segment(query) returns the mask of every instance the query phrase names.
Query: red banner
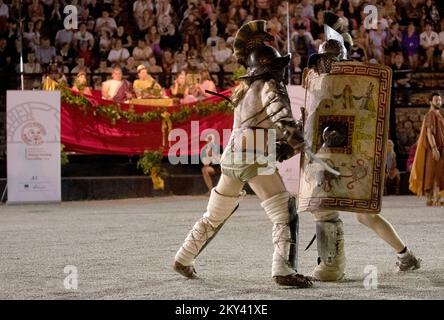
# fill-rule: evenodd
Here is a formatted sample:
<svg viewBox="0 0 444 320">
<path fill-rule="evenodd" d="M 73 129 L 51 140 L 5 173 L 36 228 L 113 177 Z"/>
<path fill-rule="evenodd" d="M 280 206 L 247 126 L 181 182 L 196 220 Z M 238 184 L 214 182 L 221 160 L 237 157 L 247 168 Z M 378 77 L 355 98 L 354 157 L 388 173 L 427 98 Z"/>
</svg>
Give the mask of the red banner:
<svg viewBox="0 0 444 320">
<path fill-rule="evenodd" d="M 67 150 L 87 154 L 109 154 L 132 155 L 141 154 L 146 150 L 163 150 L 164 156 L 168 155 L 170 149 L 177 150 L 180 144 L 180 155 L 198 155 L 201 148 L 207 143 L 204 138 L 209 128 L 216 135 L 216 144 L 220 135 L 220 143 L 225 135 L 224 146 L 228 137 L 233 121 L 233 116 L 222 112 L 216 112 L 205 116 L 191 115 L 185 122 L 172 122 L 172 137 L 176 136 L 176 141 L 168 142 L 168 132 L 162 133 L 162 121 L 132 122 L 128 123 L 126 119 L 118 120 L 114 125 L 108 117 L 93 114 L 92 110 L 86 113 L 79 108 L 62 102 L 61 113 L 61 139 Z M 160 109 L 171 113 L 186 108 L 191 108 L 194 104 L 185 104 Z M 153 110 L 159 110 L 159 107 L 154 107 L 135 105 L 133 107 L 136 113 L 141 113 Z M 95 96 L 87 97 L 92 105 L 107 104 L 112 104 Z M 210 104 L 220 102 L 222 98 L 212 97 L 201 101 Z M 121 104 L 120 108 L 126 111 L 130 106 L 126 104 Z M 229 96 L 229 90 L 221 93 Z"/>
</svg>

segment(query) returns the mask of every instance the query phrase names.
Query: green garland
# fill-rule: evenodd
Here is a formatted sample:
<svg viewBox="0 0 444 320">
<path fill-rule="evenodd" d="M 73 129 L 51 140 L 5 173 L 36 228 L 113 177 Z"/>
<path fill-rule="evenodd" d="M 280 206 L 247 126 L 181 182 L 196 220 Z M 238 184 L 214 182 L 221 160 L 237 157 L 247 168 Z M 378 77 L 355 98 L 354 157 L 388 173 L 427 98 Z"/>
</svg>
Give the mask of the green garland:
<svg viewBox="0 0 444 320">
<path fill-rule="evenodd" d="M 159 107 L 158 110 L 141 113 L 136 113 L 131 105 L 127 111 L 121 109 L 118 104 L 102 105 L 92 106 L 91 102 L 83 96 L 74 94 L 68 89 L 62 86 L 57 87 L 61 92 L 61 98 L 62 102 L 81 109 L 86 114 L 91 109 L 93 109 L 93 115 L 96 116 L 100 115 L 109 119 L 114 126 L 118 120 L 125 120 L 129 123 L 134 122 L 146 122 L 162 120 L 161 114 L 166 111 L 168 111 L 168 108 Z M 230 115 L 233 111 L 233 107 L 226 101 L 221 101 L 221 102 L 210 104 L 199 102 L 191 106 L 185 106 L 177 111 L 171 112 L 170 117 L 171 121 L 174 123 L 182 122 L 189 119 L 194 114 L 202 116 L 217 112 L 224 112 Z"/>
</svg>

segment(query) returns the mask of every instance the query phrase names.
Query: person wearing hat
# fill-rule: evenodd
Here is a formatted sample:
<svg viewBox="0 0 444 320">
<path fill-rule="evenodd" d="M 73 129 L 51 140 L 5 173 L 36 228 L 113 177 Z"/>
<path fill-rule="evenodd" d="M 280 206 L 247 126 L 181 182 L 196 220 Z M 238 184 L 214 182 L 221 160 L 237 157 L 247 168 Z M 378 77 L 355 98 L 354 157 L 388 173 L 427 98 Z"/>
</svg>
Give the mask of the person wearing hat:
<svg viewBox="0 0 444 320">
<path fill-rule="evenodd" d="M 138 99 L 148 98 L 159 97 L 163 96 L 162 88 L 151 75 L 150 76 L 144 64 L 140 64 L 137 68 L 138 79 L 134 81 L 133 86 L 134 91 Z"/>
</svg>

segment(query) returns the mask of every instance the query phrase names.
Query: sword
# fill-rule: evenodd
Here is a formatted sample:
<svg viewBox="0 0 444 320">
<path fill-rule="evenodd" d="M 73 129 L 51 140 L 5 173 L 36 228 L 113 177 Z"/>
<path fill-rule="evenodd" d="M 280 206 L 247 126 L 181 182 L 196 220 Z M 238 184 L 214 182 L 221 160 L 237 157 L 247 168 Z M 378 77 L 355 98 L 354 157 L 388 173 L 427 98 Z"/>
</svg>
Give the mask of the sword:
<svg viewBox="0 0 444 320">
<path fill-rule="evenodd" d="M 332 168 L 320 158 L 314 154 L 310 148 L 305 144 L 304 145 L 304 151 L 308 156 L 310 159 L 316 162 L 322 166 L 325 170 L 337 176 L 341 176 L 341 173 L 338 171 Z"/>
</svg>

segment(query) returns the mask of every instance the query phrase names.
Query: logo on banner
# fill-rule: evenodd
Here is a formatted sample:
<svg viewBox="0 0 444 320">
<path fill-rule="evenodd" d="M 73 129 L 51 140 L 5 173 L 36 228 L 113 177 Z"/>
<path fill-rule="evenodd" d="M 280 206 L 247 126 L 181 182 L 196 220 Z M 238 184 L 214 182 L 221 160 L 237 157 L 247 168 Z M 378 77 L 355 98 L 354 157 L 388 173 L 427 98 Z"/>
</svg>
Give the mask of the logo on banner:
<svg viewBox="0 0 444 320">
<path fill-rule="evenodd" d="M 37 122 L 31 122 L 25 125 L 24 125 L 21 131 L 21 136 L 24 143 L 31 146 L 40 145 L 44 143 L 43 138 L 43 136 L 46 136 L 46 132 L 45 128 L 41 123 Z"/>
</svg>

